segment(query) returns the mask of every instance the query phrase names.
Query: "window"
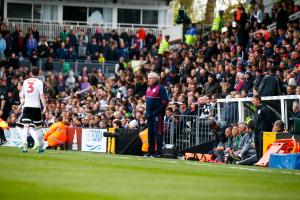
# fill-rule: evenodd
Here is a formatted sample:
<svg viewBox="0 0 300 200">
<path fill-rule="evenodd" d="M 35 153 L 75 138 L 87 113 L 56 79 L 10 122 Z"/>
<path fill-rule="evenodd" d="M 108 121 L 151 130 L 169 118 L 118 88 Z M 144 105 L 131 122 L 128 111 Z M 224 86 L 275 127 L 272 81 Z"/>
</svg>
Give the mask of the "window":
<svg viewBox="0 0 300 200">
<path fill-rule="evenodd" d="M 87 20 L 87 8 L 85 7 L 66 6 L 64 6 L 63 9 L 63 20 L 66 21 L 82 21 L 86 22 Z"/>
<path fill-rule="evenodd" d="M 88 22 L 94 24 L 101 24 L 99 25 L 106 23 L 112 23 L 112 8 L 97 8 L 91 7 L 87 10 L 89 10 L 88 15 Z"/>
<path fill-rule="evenodd" d="M 141 10 L 133 9 L 118 9 L 118 23 L 125 23 L 136 24 L 140 24 L 141 22 Z"/>
<path fill-rule="evenodd" d="M 145 10 L 141 11 L 143 12 L 143 22 L 141 23 L 146 24 L 156 24 L 154 25 L 158 24 L 158 11 L 156 10 Z"/>
<path fill-rule="evenodd" d="M 41 9 L 42 11 L 41 5 L 37 4 L 34 4 L 33 7 L 33 19 L 37 20 L 41 19 Z"/>
<path fill-rule="evenodd" d="M 58 6 L 56 5 L 42 5 L 42 17 L 41 15 L 42 20 L 48 21 L 50 20 L 54 20 L 54 21 L 58 20 Z"/>
<path fill-rule="evenodd" d="M 19 18 L 28 19 L 32 19 L 32 4 L 28 4 L 14 3 L 8 3 L 7 6 L 7 17 L 10 18 Z"/>
</svg>

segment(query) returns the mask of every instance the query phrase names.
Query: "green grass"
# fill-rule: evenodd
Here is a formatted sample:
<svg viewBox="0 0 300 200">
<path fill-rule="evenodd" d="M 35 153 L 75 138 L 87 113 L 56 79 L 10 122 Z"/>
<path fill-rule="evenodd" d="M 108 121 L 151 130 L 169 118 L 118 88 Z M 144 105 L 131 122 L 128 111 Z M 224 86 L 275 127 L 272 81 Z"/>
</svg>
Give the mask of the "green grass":
<svg viewBox="0 0 300 200">
<path fill-rule="evenodd" d="M 112 155 L 65 151 L 47 151 L 42 154 L 34 152 L 22 153 L 17 148 L 0 147 L 0 199 L 16 199 L 21 200 L 28 199 L 32 200 L 75 199 L 119 200 L 154 199 L 170 200 L 185 199 L 287 199 L 299 199 L 300 193 L 300 171 L 274 170 L 263 168 L 208 164 L 195 162 L 163 159 L 149 159 L 141 157 Z"/>
</svg>

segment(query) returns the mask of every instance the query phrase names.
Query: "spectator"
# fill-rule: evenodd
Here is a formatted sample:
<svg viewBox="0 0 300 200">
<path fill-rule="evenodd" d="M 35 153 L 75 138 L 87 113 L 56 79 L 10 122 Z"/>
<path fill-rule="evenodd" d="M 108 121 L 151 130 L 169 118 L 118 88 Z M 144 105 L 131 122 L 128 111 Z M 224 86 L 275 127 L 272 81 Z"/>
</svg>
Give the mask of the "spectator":
<svg viewBox="0 0 300 200">
<path fill-rule="evenodd" d="M 232 148 L 232 127 L 230 126 L 225 129 L 226 142 L 220 141 L 215 151 L 214 152 L 217 158 L 217 162 L 224 162 L 224 157 L 225 155 L 228 156 L 229 152 Z"/>
<path fill-rule="evenodd" d="M 205 83 L 204 87 L 205 95 L 219 94 L 220 90 L 219 83 L 218 83 L 214 74 L 210 74 L 208 77 L 208 81 L 209 82 Z"/>
<path fill-rule="evenodd" d="M 3 39 L 1 32 L 0 35 L 0 59 L 3 59 L 5 55 L 4 56 L 4 52 L 6 49 L 6 42 L 4 38 Z"/>
<path fill-rule="evenodd" d="M 66 42 L 66 38 L 69 36 L 69 32 L 67 31 L 67 27 L 64 27 L 64 29 L 61 33 L 60 31 L 60 41 L 65 42 Z"/>
<path fill-rule="evenodd" d="M 277 67 L 273 67 L 270 71 L 270 74 L 265 76 L 262 80 L 260 84 L 258 89 L 258 93 L 262 96 L 276 96 L 280 94 L 281 94 L 280 84 L 279 79 L 275 76 L 276 68 Z"/>
<path fill-rule="evenodd" d="M 82 30 L 81 28 L 80 33 L 78 41 L 78 56 L 81 57 L 81 58 L 86 56 L 86 50 L 88 42 L 88 39 L 86 35 L 85 34 L 83 28 Z"/>
<path fill-rule="evenodd" d="M 285 131 L 284 128 L 285 125 L 283 121 L 279 120 L 275 121 L 275 122 L 273 126 L 272 132 L 284 132 Z"/>
<path fill-rule="evenodd" d="M 35 38 L 34 39 L 33 34 L 30 34 L 26 43 L 27 53 L 28 56 L 30 57 L 32 55 L 33 49 L 34 51 L 37 47 L 37 42 Z"/>
</svg>

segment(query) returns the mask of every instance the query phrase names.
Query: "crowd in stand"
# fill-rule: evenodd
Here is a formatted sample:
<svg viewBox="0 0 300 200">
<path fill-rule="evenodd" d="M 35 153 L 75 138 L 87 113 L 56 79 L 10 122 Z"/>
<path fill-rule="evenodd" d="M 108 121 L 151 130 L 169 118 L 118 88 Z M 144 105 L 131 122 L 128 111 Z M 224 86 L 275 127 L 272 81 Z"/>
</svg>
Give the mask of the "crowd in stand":
<svg viewBox="0 0 300 200">
<path fill-rule="evenodd" d="M 251 1 L 245 9 L 240 4 L 233 17 L 233 23 L 225 25 L 203 37 L 199 33 L 194 44 L 181 43 L 174 48 L 167 51 L 160 52 L 160 44 L 166 41 L 159 36 L 155 36 L 151 31 L 146 33 L 142 28 L 136 34 L 131 31 L 118 32 L 105 30 L 98 28 L 94 34 L 89 29 L 86 33 L 82 30 L 65 30 L 53 41 L 49 42 L 45 37 L 40 35 L 35 25 L 26 32 L 17 27 L 13 30 L 9 30 L 4 22 L 1 26 L 0 43 L 0 68 L 1 117 L 7 120 L 12 128 L 16 123 L 19 113 L 17 109 L 19 102 L 19 93 L 22 81 L 30 76 L 28 66 L 20 66 L 20 60 L 27 56 L 34 65 L 39 58 L 48 58 L 39 77 L 44 83 L 46 96 L 48 104 L 48 111 L 45 115 L 45 127 L 56 121 L 60 115 L 72 126 L 103 128 L 110 127 L 137 128 L 141 130 L 145 129 L 145 95 L 147 87 L 147 75 L 151 70 L 160 74 L 160 84 L 166 88 L 171 102 L 180 102 L 169 107 L 164 121 L 172 120 L 172 114 L 197 115 L 208 117 L 215 115 L 209 110 L 215 107 L 217 98 L 246 97 L 258 94 L 262 96 L 291 95 L 300 95 L 300 49 L 299 20 L 289 21 L 287 16 L 298 11 L 299 7 L 289 1 L 285 1 L 275 4 L 272 13 L 268 14 L 263 12 L 263 5 Z M 97 60 L 102 63 L 108 60 L 116 60 L 115 75 L 111 77 L 105 77 L 100 69 L 88 70 L 86 66 L 79 74 L 75 74 L 66 63 L 59 72 L 55 73 L 52 59 L 60 59 L 64 62 L 78 59 Z M 276 22 L 276 30 L 266 31 L 266 26 L 274 21 Z M 132 60 L 138 60 L 138 66 L 132 66 Z"/>
</svg>

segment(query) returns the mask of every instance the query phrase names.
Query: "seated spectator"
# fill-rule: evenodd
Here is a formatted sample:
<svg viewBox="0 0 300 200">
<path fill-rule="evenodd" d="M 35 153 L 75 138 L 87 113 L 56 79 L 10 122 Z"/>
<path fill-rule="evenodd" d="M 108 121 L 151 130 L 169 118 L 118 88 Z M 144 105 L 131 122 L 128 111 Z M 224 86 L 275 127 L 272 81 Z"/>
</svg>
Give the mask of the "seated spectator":
<svg viewBox="0 0 300 200">
<path fill-rule="evenodd" d="M 226 142 L 220 141 L 219 143 L 214 152 L 214 153 L 217 158 L 216 162 L 224 162 L 224 157 L 225 155 L 228 156 L 229 152 L 232 148 L 232 126 L 230 126 L 225 129 Z"/>
<path fill-rule="evenodd" d="M 275 122 L 273 126 L 272 132 L 285 132 L 285 128 L 284 130 L 285 125 L 283 121 L 279 120 L 275 121 Z"/>
<path fill-rule="evenodd" d="M 252 121 L 250 121 L 247 125 L 246 134 L 250 135 L 246 137 L 250 138 L 246 141 L 245 142 L 239 154 L 238 153 L 238 158 L 240 158 L 240 161 L 237 161 L 236 164 L 245 165 L 253 165 L 257 160 L 255 147 L 254 134 L 254 129 Z"/>
</svg>

